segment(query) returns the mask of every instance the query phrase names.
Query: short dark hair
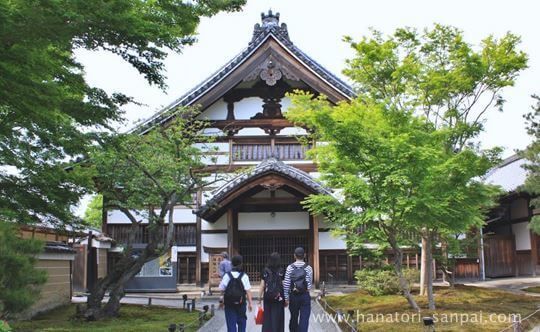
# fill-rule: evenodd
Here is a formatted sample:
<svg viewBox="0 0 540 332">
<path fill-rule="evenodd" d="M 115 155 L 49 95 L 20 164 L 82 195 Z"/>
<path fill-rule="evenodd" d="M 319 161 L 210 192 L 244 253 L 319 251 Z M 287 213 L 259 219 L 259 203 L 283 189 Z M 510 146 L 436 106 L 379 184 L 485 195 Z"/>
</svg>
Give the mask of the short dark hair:
<svg viewBox="0 0 540 332">
<path fill-rule="evenodd" d="M 236 255 L 232 257 L 231 262 L 233 267 L 237 269 L 240 269 L 242 265 L 242 260 L 243 262 L 242 256 L 238 255 Z"/>
<path fill-rule="evenodd" d="M 301 247 L 297 247 L 294 252 L 294 254 L 295 258 L 300 259 L 304 259 L 305 253 L 304 249 Z"/>
<path fill-rule="evenodd" d="M 276 270 L 281 267 L 281 258 L 279 253 L 277 252 L 273 252 L 269 257 L 267 264 L 267 267 L 272 270 Z"/>
<path fill-rule="evenodd" d="M 223 258 L 228 260 L 229 258 L 229 256 L 227 252 L 222 252 L 221 254 Z"/>
</svg>

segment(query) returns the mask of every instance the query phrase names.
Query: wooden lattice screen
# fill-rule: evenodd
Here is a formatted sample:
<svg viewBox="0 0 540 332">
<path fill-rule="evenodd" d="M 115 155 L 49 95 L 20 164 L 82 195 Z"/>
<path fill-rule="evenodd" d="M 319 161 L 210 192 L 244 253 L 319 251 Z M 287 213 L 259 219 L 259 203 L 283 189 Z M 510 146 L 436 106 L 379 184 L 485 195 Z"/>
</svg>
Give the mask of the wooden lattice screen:
<svg viewBox="0 0 540 332">
<path fill-rule="evenodd" d="M 284 267 L 294 261 L 293 255 L 296 247 L 302 246 L 306 252 L 306 257 L 309 257 L 308 235 L 307 231 L 302 233 L 294 232 L 275 234 L 265 232 L 251 233 L 246 233 L 240 232 L 239 251 L 243 258 L 244 271 L 248 274 L 251 281 L 256 282 L 260 281 L 260 276 L 267 262 L 269 255 L 274 251 L 280 253 L 282 259 L 282 263 Z"/>
</svg>

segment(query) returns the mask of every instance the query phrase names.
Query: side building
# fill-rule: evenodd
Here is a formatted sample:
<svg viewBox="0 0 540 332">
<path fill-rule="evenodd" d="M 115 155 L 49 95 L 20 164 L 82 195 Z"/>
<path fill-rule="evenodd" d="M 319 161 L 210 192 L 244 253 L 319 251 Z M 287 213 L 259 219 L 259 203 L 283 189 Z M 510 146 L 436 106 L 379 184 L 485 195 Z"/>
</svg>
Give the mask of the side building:
<svg viewBox="0 0 540 332">
<path fill-rule="evenodd" d="M 279 23 L 279 14 L 262 14 L 262 22 L 255 25 L 251 41 L 244 50 L 201 84 L 141 125 L 138 130 L 143 135 L 157 126 L 164 126 L 172 120 L 169 110 L 178 106 L 198 105 L 202 112 L 198 117 L 209 120 L 208 134 L 216 137 L 212 144 L 217 152 L 208 157 L 207 170 L 219 174 L 221 180 L 210 188 L 193 194 L 193 206 L 177 206 L 174 211 L 175 245 L 169 254 L 145 265 L 140 274 L 127 285 L 127 291 L 176 291 L 176 284 L 201 284 L 214 281 L 219 252 L 240 253 L 244 258 L 246 271 L 256 282 L 270 252 L 276 251 L 282 253 L 284 262 L 290 261 L 295 247 L 302 246 L 306 249 L 308 261 L 314 268 L 315 282 L 353 282 L 353 273 L 362 263 L 361 258 L 347 255 L 345 241 L 333 236 L 321 216 L 312 215 L 302 207 L 301 202 L 307 196 L 314 193 L 332 193 L 319 183 L 316 163 L 306 158 L 307 147 L 300 144 L 298 140 L 308 135 L 304 128 L 296 127 L 283 116 L 291 102 L 286 94 L 298 90 L 307 91 L 315 95 L 324 95 L 334 104 L 354 98 L 354 92 L 350 87 L 303 52 L 291 42 L 286 25 Z M 105 211 L 103 231 L 120 245 L 126 240 L 130 225 L 129 221 L 120 211 Z M 137 234 L 138 245 L 142 247 L 145 242 L 145 228 L 144 223 Z M 110 255 L 110 264 L 114 264 L 114 255 Z"/>
</svg>

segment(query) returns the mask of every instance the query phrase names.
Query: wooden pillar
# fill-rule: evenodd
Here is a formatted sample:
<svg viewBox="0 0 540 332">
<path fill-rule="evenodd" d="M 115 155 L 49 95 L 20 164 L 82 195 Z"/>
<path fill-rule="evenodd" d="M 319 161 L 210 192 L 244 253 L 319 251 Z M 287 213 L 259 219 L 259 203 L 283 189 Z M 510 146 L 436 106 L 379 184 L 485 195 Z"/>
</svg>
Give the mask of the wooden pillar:
<svg viewBox="0 0 540 332">
<path fill-rule="evenodd" d="M 238 211 L 228 207 L 227 214 L 227 244 L 228 252 L 231 257 L 238 253 Z"/>
<path fill-rule="evenodd" d="M 319 229 L 318 216 L 314 216 L 310 215 L 309 217 L 310 235 L 311 235 L 310 242 L 311 262 L 313 270 L 313 283 L 317 289 L 319 286 L 320 273 L 319 254 Z"/>
<path fill-rule="evenodd" d="M 531 265 L 532 275 L 534 276 L 538 275 L 536 273 L 536 269 L 538 257 L 537 240 L 537 238 L 535 234 L 531 231 L 530 230 L 531 246 L 531 256 L 530 254 L 531 260 Z"/>
<path fill-rule="evenodd" d="M 233 249 L 234 247 L 234 233 L 233 229 L 234 227 L 233 214 L 233 210 L 230 208 L 228 208 L 227 213 L 227 243 L 228 253 L 231 258 L 234 253 Z"/>
<path fill-rule="evenodd" d="M 353 283 L 353 270 L 352 259 L 351 255 L 347 253 L 347 275 L 348 283 L 351 284 Z"/>
<path fill-rule="evenodd" d="M 195 269 L 195 280 L 196 284 L 200 284 L 202 288 L 202 270 L 201 266 L 202 262 L 201 261 L 202 239 L 202 225 L 201 227 L 202 221 L 198 215 L 196 218 L 196 246 Z M 196 198 L 196 202 L 197 210 L 201 206 L 202 202 L 202 190 L 198 190 Z M 180 262 L 176 263 L 180 265 Z"/>
</svg>

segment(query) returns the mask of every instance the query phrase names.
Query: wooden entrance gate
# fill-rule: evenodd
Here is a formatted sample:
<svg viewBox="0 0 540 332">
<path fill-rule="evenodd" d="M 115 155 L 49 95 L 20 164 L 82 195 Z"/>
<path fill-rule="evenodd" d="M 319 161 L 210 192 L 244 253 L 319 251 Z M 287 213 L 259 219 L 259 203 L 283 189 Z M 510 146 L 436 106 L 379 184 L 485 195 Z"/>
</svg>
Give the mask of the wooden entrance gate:
<svg viewBox="0 0 540 332">
<path fill-rule="evenodd" d="M 279 232 L 269 231 L 245 232 L 239 231 L 239 252 L 243 257 L 243 261 L 244 271 L 248 274 L 251 281 L 256 282 L 260 281 L 260 275 L 266 264 L 269 256 L 272 252 L 276 252 L 280 253 L 282 263 L 284 267 L 288 264 L 294 261 L 294 251 L 296 247 L 302 246 L 306 253 L 306 260 L 309 256 L 309 240 L 307 231 L 287 231 Z"/>
<path fill-rule="evenodd" d="M 495 235 L 487 236 L 484 240 L 485 270 L 486 277 L 495 277 L 512 276 L 516 275 L 516 262 L 515 241 L 513 233 L 508 235 Z"/>
</svg>

